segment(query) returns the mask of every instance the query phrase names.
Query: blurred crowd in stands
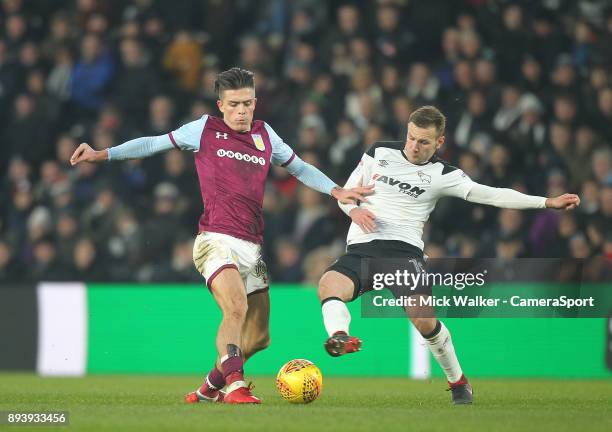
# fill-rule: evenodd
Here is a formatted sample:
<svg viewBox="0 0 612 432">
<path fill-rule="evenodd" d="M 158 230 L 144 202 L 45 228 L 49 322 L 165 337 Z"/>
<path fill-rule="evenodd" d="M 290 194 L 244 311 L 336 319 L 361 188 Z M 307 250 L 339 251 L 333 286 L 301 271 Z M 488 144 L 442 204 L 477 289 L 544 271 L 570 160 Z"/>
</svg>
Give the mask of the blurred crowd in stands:
<svg viewBox="0 0 612 432">
<path fill-rule="evenodd" d="M 319 167 L 340 185 L 346 180 L 366 148 L 378 140 L 404 140 L 408 116 L 414 108 L 431 103 L 441 108 L 448 118 L 446 141 L 440 155 L 466 172 L 473 180 L 497 187 L 510 187 L 532 194 L 554 196 L 566 192 L 579 193 L 583 203 L 575 212 L 499 210 L 449 198 L 440 201 L 425 230 L 426 253 L 432 257 L 604 257 L 612 261 L 612 2 L 601 0 L 428 0 L 330 1 L 308 0 L 0 0 L 0 281 L 78 280 L 97 281 L 203 281 L 192 266 L 192 244 L 202 206 L 191 153 L 173 151 L 144 160 L 70 167 L 69 157 L 81 141 L 101 150 L 136 137 L 164 134 L 206 113 L 217 114 L 213 84 L 217 72 L 235 65 L 255 71 L 258 102 L 255 118 L 265 119 L 304 160 Z M 264 205 L 266 221 L 265 254 L 273 282 L 315 282 L 326 267 L 343 251 L 349 221 L 332 199 L 302 186 L 282 168 L 271 169 Z"/>
</svg>

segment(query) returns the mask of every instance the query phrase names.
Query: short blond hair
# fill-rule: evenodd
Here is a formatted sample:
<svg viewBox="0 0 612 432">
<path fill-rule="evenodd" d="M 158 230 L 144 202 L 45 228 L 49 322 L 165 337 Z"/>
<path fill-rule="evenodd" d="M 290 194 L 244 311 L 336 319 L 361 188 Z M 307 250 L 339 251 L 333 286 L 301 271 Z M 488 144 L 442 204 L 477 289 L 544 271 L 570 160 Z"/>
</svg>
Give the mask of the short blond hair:
<svg viewBox="0 0 612 432">
<path fill-rule="evenodd" d="M 438 138 L 445 133 L 446 118 L 442 112 L 437 108 L 428 104 L 419 108 L 411 113 L 408 121 L 420 128 L 426 128 L 435 127 Z"/>
</svg>

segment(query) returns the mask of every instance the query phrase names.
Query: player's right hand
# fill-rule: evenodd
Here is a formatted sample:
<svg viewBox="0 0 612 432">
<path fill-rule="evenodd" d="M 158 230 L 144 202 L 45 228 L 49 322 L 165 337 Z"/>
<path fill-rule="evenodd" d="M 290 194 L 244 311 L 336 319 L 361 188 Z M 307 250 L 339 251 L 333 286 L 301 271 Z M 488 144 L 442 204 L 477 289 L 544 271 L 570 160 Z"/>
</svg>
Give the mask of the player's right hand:
<svg viewBox="0 0 612 432">
<path fill-rule="evenodd" d="M 374 185 L 368 185 L 366 186 L 355 187 L 348 189 L 342 188 L 338 186 L 334 187 L 331 192 L 331 196 L 338 200 L 340 203 L 347 204 L 354 204 L 357 202 L 368 202 L 366 196 L 374 193 Z"/>
<path fill-rule="evenodd" d="M 108 158 L 107 150 L 100 151 L 96 151 L 91 148 L 87 143 L 81 143 L 70 158 L 70 162 L 73 166 L 81 162 L 102 162 L 107 160 Z"/>
<path fill-rule="evenodd" d="M 546 207 L 555 209 L 564 210 L 572 210 L 580 205 L 580 199 L 578 195 L 566 193 L 554 198 L 546 198 Z"/>
<path fill-rule="evenodd" d="M 359 226 L 365 233 L 370 233 L 376 231 L 375 217 L 373 213 L 368 210 L 364 208 L 357 207 L 353 209 L 348 213 L 353 222 Z"/>
</svg>

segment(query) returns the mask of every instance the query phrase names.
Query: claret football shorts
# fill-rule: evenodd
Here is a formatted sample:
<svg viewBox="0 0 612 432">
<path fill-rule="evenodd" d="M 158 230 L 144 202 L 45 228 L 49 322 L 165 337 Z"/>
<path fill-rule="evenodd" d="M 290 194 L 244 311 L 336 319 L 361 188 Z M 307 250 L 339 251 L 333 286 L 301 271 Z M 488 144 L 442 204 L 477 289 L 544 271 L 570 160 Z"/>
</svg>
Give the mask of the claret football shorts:
<svg viewBox="0 0 612 432">
<path fill-rule="evenodd" d="M 220 233 L 208 232 L 201 232 L 196 238 L 193 251 L 193 259 L 196 269 L 205 279 L 209 290 L 215 277 L 225 268 L 236 268 L 240 274 L 245 285 L 247 295 L 268 290 L 269 285 L 268 281 L 267 268 L 262 258 L 261 245 Z"/>
</svg>

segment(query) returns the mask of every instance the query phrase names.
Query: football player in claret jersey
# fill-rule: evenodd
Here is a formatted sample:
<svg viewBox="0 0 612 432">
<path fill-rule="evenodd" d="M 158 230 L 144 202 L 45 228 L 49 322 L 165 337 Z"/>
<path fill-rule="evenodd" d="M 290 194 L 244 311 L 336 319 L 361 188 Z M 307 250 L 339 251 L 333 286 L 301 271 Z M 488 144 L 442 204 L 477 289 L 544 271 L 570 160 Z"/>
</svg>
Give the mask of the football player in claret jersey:
<svg viewBox="0 0 612 432">
<path fill-rule="evenodd" d="M 439 198 L 446 196 L 458 197 L 471 202 L 515 209 L 548 208 L 571 210 L 580 205 L 579 197 L 571 193 L 552 198 L 526 195 L 511 189 L 495 188 L 476 183 L 464 173 L 436 156 L 436 151 L 444 144 L 445 116 L 433 106 L 424 106 L 413 112 L 409 118 L 406 142 L 379 142 L 372 146 L 364 155 L 344 187 L 375 184 L 375 192 L 362 204 L 340 204 L 341 208 L 352 220 L 347 239 L 347 252 L 332 264 L 320 280 L 318 292 L 321 301 L 324 325 L 329 337 L 324 345 L 330 355 L 337 356 L 359 351 L 362 340 L 349 334 L 350 314 L 345 303 L 353 300 L 372 288 L 361 284 L 368 277 L 362 273 L 362 260 L 374 258 L 396 258 L 411 263 L 413 272 L 421 272 L 424 267 L 423 243 L 422 239 L 423 227 Z M 455 352 L 449 330 L 436 318 L 432 308 L 417 306 L 423 302 L 415 301 L 416 307 L 406 307 L 406 312 L 416 328 L 423 336 L 434 357 L 446 374 L 454 404 L 472 404 L 472 389 L 463 373 Z M 431 287 L 419 286 L 412 293 L 416 296 L 431 296 Z"/>
<path fill-rule="evenodd" d="M 263 239 L 263 223 L 262 204 L 267 174 L 271 164 L 282 166 L 304 184 L 320 192 L 328 194 L 345 204 L 366 199 L 372 188 L 359 187 L 349 190 L 339 187 L 319 170 L 301 160 L 267 123 L 252 118 L 256 104 L 254 76 L 252 72 L 237 67 L 218 74 L 215 86 L 222 118 L 206 115 L 165 135 L 138 138 L 102 151 L 94 151 L 86 142 L 80 145 L 71 158 L 71 163 L 111 161 L 145 157 L 164 151 L 175 149 L 193 152 L 204 206 L 193 251 L 194 264 L 205 279 L 208 287 L 222 312 L 222 320 L 216 336 L 217 359 L 202 385 L 185 397 L 185 402 L 261 403 L 244 381 L 243 363 L 250 357 L 269 345 L 269 304 L 267 271 L 261 256 L 261 246 Z M 186 318 L 198 325 L 198 316 Z"/>
</svg>

